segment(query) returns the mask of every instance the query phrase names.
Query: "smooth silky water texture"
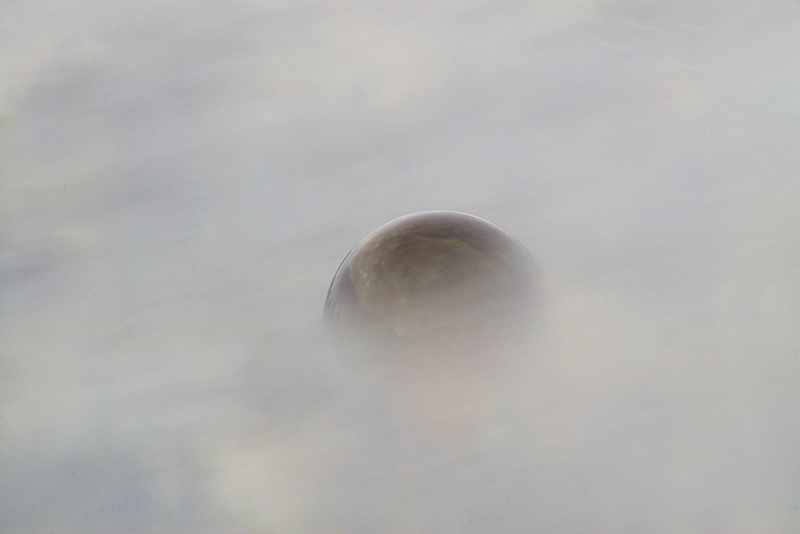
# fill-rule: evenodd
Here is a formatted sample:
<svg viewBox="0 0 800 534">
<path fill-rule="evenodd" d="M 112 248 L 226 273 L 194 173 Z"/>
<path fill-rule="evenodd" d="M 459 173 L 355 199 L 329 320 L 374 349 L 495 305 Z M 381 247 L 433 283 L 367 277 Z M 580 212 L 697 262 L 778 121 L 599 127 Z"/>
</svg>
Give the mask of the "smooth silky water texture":
<svg viewBox="0 0 800 534">
<path fill-rule="evenodd" d="M 786 0 L 716 2 L 575 0 L 563 2 L 434 2 L 401 6 L 351 2 L 110 2 L 0 2 L 0 532 L 92 533 L 621 532 L 792 532 L 800 522 L 800 357 L 798 346 L 800 278 L 800 150 L 798 3 Z M 343 350 L 325 326 L 322 310 L 329 284 L 344 255 L 371 230 L 396 217 L 430 209 L 471 213 L 503 227 L 533 253 L 544 278 L 549 306 L 529 336 L 509 345 L 444 346 L 444 356 L 394 361 Z"/>
</svg>

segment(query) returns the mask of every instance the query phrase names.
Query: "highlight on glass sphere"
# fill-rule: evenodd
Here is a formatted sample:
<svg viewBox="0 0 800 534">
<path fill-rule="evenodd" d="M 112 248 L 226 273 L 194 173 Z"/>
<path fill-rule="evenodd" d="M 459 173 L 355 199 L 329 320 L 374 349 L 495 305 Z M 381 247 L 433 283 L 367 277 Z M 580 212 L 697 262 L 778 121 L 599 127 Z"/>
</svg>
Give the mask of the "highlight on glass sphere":
<svg viewBox="0 0 800 534">
<path fill-rule="evenodd" d="M 387 339 L 408 341 L 425 340 L 454 333 L 472 335 L 478 332 L 496 331 L 512 324 L 524 324 L 535 301 L 538 271 L 531 255 L 518 241 L 496 225 L 477 217 L 458 212 L 434 211 L 418 213 L 399 218 L 377 229 L 356 245 L 346 257 L 333 278 L 325 305 L 325 315 L 329 322 L 341 329 L 381 334 Z"/>
</svg>

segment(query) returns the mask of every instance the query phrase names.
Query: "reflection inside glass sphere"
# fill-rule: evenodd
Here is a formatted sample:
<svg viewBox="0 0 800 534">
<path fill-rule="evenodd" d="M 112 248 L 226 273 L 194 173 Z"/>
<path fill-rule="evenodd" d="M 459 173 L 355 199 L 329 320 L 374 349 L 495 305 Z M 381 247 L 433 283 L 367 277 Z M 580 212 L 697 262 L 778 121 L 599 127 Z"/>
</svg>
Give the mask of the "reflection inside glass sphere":
<svg viewBox="0 0 800 534">
<path fill-rule="evenodd" d="M 354 247 L 336 272 L 328 293 L 325 309 L 326 318 L 340 330 L 365 334 L 401 345 L 414 344 L 447 338 L 476 339 L 500 332 L 506 335 L 510 328 L 524 325 L 534 304 L 538 278 L 536 266 L 529 252 L 504 230 L 480 218 L 457 212 L 436 211 L 412 214 L 393 221 L 379 228 Z"/>
</svg>

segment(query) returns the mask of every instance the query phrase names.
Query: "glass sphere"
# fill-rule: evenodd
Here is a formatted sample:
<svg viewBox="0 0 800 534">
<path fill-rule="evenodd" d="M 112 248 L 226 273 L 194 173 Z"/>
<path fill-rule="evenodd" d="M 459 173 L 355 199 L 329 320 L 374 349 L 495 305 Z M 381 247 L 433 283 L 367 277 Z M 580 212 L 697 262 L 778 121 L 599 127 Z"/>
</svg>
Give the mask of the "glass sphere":
<svg viewBox="0 0 800 534">
<path fill-rule="evenodd" d="M 393 339 L 416 340 L 457 332 L 461 334 L 492 330 L 524 319 L 534 303 L 538 276 L 535 264 L 529 252 L 504 230 L 480 218 L 458 212 L 436 211 L 413 214 L 392 221 L 374 231 L 354 247 L 346 257 L 333 278 L 325 305 L 325 316 L 334 326 L 384 334 Z"/>
</svg>

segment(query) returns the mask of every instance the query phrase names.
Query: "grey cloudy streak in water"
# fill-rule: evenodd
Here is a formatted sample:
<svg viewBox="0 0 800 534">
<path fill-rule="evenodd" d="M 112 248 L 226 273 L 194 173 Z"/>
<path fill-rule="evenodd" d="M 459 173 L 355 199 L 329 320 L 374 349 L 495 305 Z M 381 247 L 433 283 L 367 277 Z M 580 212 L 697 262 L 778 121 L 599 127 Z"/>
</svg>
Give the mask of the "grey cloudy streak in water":
<svg viewBox="0 0 800 534">
<path fill-rule="evenodd" d="M 0 8 L 0 527 L 4 533 L 343 532 L 791 532 L 800 522 L 800 409 L 798 347 L 800 109 L 796 2 L 574 1 L 546 3 L 430 2 L 398 6 L 341 2 L 142 2 L 125 6 L 95 2 L 5 2 Z M 470 212 L 506 229 L 530 249 L 544 273 L 548 295 L 531 337 L 503 349 L 496 368 L 475 357 L 414 367 L 348 354 L 322 328 L 322 309 L 329 283 L 346 252 L 373 229 L 406 213 L 436 209 Z"/>
</svg>

